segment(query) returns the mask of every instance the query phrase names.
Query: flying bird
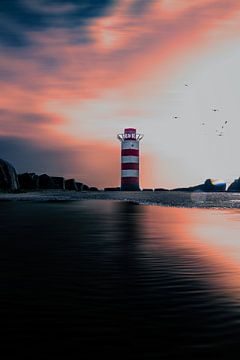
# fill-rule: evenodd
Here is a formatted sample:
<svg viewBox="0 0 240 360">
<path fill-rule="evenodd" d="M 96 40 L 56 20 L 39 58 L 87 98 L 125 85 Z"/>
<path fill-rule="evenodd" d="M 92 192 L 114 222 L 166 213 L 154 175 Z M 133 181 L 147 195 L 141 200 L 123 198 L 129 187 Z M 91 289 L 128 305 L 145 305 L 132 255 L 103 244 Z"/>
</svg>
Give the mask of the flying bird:
<svg viewBox="0 0 240 360">
<path fill-rule="evenodd" d="M 178 116 L 174 116 L 174 119 L 178 119 L 179 117 Z"/>
<path fill-rule="evenodd" d="M 229 123 L 227 122 L 229 121 L 225 121 L 225 124 Z"/>
<path fill-rule="evenodd" d="M 215 108 L 211 110 L 215 112 L 218 111 L 220 110 Z"/>
</svg>

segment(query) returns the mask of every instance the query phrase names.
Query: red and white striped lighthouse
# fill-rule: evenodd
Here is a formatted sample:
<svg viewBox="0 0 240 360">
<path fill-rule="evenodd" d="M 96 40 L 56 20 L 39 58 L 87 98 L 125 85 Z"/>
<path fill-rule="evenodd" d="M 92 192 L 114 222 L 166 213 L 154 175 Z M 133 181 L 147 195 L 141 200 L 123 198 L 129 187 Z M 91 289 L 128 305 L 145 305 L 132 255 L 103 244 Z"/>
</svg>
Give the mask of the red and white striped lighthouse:
<svg viewBox="0 0 240 360">
<path fill-rule="evenodd" d="M 136 191 L 140 190 L 139 185 L 139 143 L 143 136 L 142 134 L 137 134 L 135 128 L 127 128 L 124 130 L 124 134 L 118 134 L 118 138 L 121 142 L 121 190 L 126 191 Z"/>
</svg>

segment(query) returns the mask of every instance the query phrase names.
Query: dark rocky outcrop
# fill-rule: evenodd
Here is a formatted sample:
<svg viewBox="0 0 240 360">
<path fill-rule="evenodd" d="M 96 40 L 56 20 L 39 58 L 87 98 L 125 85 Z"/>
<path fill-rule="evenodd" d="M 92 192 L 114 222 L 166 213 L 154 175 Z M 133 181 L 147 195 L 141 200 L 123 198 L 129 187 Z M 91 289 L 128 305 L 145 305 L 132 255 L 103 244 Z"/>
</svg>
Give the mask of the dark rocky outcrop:
<svg viewBox="0 0 240 360">
<path fill-rule="evenodd" d="M 19 185 L 21 189 L 28 190 L 37 189 L 38 187 L 39 176 L 34 173 L 22 173 L 24 174 L 19 174 L 18 177 Z"/>
<path fill-rule="evenodd" d="M 229 192 L 240 192 L 240 178 L 236 179 L 235 179 L 229 186 L 227 190 Z"/>
<path fill-rule="evenodd" d="M 207 192 L 224 192 L 226 189 L 226 183 L 222 181 L 218 181 L 211 179 L 207 179 L 204 184 L 204 191 Z"/>
<path fill-rule="evenodd" d="M 78 191 L 82 191 L 83 185 L 81 182 L 76 182 L 77 190 Z"/>
<path fill-rule="evenodd" d="M 223 181 L 218 181 L 211 179 L 207 179 L 204 183 L 199 185 L 186 188 L 179 188 L 173 189 L 170 191 L 174 191 L 193 192 L 224 192 L 226 189 L 226 183 L 222 182 Z"/>
<path fill-rule="evenodd" d="M 53 189 L 59 189 L 64 190 L 65 188 L 65 179 L 62 177 L 57 177 L 53 176 L 55 177 L 51 177 L 53 185 Z"/>
<path fill-rule="evenodd" d="M 153 189 L 147 188 L 143 188 L 142 191 L 153 191 Z"/>
<path fill-rule="evenodd" d="M 82 187 L 82 191 L 88 191 L 89 190 L 89 186 L 85 184 L 83 184 Z"/>
<path fill-rule="evenodd" d="M 54 189 L 54 183 L 52 179 L 49 175 L 45 174 L 41 174 L 43 175 L 40 175 L 38 181 L 38 185 L 39 189 Z"/>
<path fill-rule="evenodd" d="M 90 187 L 87 185 L 80 182 L 75 181 L 75 179 L 69 179 L 65 180 L 64 177 L 54 176 L 49 176 L 48 174 L 44 174 L 38 175 L 34 173 L 30 173 L 26 172 L 21 174 L 17 174 L 15 168 L 8 162 L 4 160 L 0 159 L 0 191 L 7 191 L 30 190 L 50 190 L 54 189 L 61 190 L 86 191 L 99 191 L 98 187 Z"/>
<path fill-rule="evenodd" d="M 11 191 L 15 191 L 19 190 L 19 183 L 17 174 L 15 168 L 8 162 L 2 159 L 0 159 L 0 190 Z"/>
<path fill-rule="evenodd" d="M 69 179 L 65 180 L 65 189 L 68 190 L 73 190 L 78 191 L 78 189 L 75 179 Z"/>
<path fill-rule="evenodd" d="M 46 175 L 48 174 L 43 174 L 39 176 L 34 173 L 24 173 L 18 175 L 19 184 L 21 189 L 26 190 L 48 189 L 59 189 L 64 190 L 65 188 L 65 181 L 63 177 L 53 177 Z"/>
</svg>

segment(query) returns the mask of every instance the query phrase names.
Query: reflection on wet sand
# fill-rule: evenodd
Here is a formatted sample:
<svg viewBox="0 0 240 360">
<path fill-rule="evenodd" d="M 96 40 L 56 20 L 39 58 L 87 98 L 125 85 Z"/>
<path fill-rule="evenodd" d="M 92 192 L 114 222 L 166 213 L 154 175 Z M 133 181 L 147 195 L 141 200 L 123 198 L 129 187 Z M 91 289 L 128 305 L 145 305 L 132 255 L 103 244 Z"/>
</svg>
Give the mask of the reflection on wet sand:
<svg viewBox="0 0 240 360">
<path fill-rule="evenodd" d="M 239 352 L 240 322 L 238 241 L 239 221 L 239 212 L 196 209 L 169 208 L 137 205 L 130 202 L 96 200 L 55 203 L 16 202 L 1 204 L 0 210 L 1 228 L 0 253 L 0 275 L 2 294 L 0 299 L 1 333 L 2 344 L 9 350 L 14 346 L 18 354 L 30 351 L 33 355 L 37 348 L 39 354 L 88 356 L 130 357 L 134 359 L 166 359 L 182 357 L 192 359 L 236 359 L 234 352 Z"/>
<path fill-rule="evenodd" d="M 145 249 L 150 250 L 173 254 L 179 257 L 184 256 L 185 261 L 191 261 L 193 269 L 193 276 L 201 275 L 212 286 L 215 291 L 222 292 L 222 296 L 230 296 L 235 301 L 240 301 L 240 243 L 239 239 L 240 229 L 240 211 L 236 209 L 229 210 L 197 209 L 185 209 L 154 207 L 149 207 L 145 217 L 144 236 L 148 241 L 144 243 Z M 180 273 L 184 271 L 181 265 Z"/>
</svg>

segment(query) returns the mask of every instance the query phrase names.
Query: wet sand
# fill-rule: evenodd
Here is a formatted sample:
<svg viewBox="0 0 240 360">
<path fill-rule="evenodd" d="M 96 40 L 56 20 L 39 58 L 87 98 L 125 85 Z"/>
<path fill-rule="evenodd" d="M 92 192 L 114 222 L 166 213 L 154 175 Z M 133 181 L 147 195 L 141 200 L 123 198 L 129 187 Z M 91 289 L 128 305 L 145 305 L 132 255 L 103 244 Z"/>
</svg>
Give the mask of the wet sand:
<svg viewBox="0 0 240 360">
<path fill-rule="evenodd" d="M 240 193 L 224 193 L 182 192 L 153 192 L 149 191 L 139 192 L 106 192 L 102 191 L 94 192 L 83 192 L 54 190 L 45 190 L 47 191 L 29 192 L 16 194 L 0 193 L 0 201 L 68 201 L 83 200 L 87 199 L 92 200 L 110 200 L 131 201 L 140 204 L 166 206 L 187 207 L 210 208 L 240 208 Z"/>
</svg>

